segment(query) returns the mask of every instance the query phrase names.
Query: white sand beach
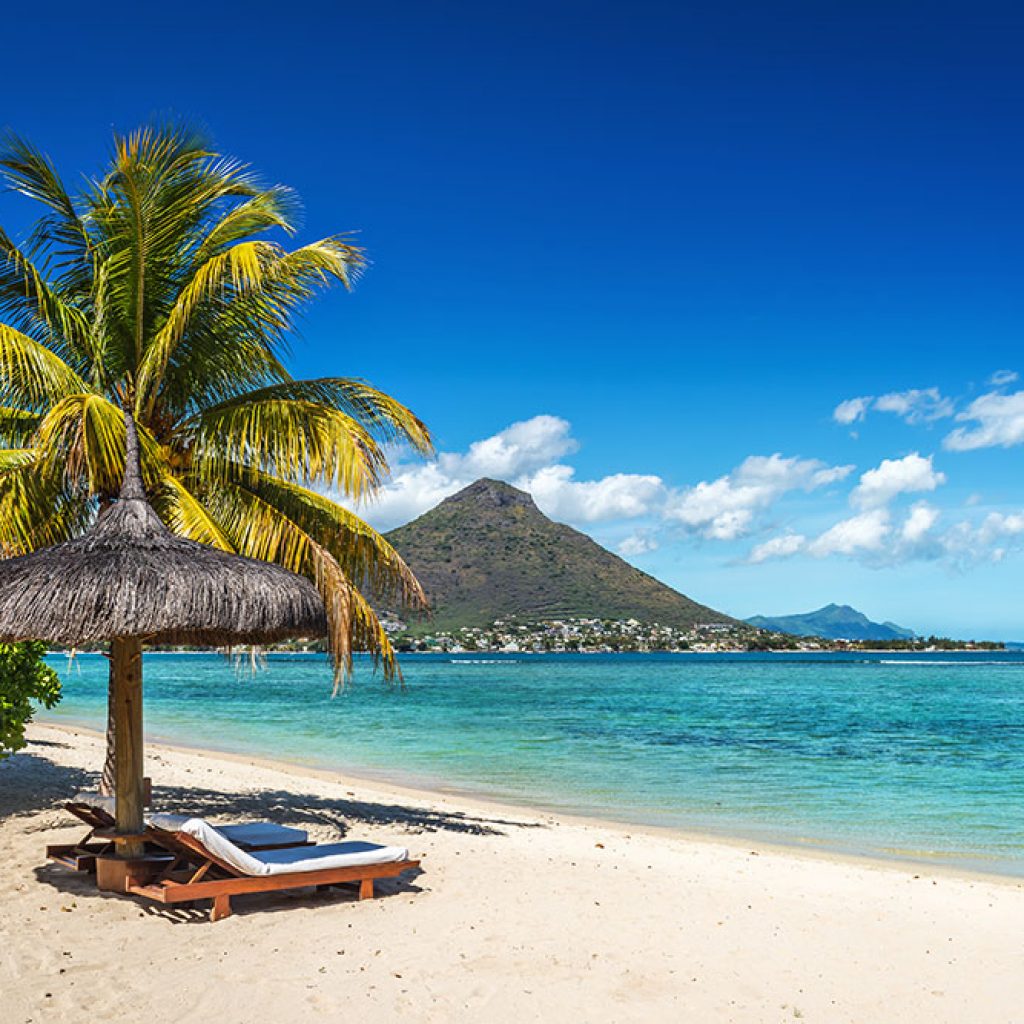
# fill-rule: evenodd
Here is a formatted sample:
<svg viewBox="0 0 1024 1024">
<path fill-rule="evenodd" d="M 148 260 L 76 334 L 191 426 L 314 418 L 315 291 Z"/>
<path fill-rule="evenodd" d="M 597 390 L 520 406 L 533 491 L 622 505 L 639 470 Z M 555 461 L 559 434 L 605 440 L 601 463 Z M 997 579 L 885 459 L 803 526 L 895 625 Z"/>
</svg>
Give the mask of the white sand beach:
<svg viewBox="0 0 1024 1024">
<path fill-rule="evenodd" d="M 343 892 L 236 897 L 234 917 L 211 925 L 206 908 L 172 909 L 97 891 L 89 879 L 44 861 L 44 846 L 84 831 L 58 801 L 94 782 L 102 740 L 87 732 L 34 724 L 29 749 L 0 765 L 0 1003 L 5 1024 L 53 1021 L 250 1022 L 336 1021 L 611 1022 L 615 1021 L 980 1023 L 1024 1021 L 1024 966 L 1020 944 L 1024 882 L 689 837 L 527 811 L 248 760 L 149 745 L 146 760 L 161 809 L 196 812 L 214 819 L 265 818 L 306 828 L 319 840 L 362 837 L 404 845 L 423 862 L 422 874 L 379 884 L 380 899 L 360 902 Z"/>
</svg>

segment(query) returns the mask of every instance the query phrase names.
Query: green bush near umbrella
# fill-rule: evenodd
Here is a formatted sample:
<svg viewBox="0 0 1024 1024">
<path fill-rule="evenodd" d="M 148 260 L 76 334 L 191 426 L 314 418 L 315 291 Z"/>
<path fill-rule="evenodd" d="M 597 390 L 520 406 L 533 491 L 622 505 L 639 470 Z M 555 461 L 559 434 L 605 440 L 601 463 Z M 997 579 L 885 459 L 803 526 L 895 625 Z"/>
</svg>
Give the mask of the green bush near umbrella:
<svg viewBox="0 0 1024 1024">
<path fill-rule="evenodd" d="M 60 700 L 61 686 L 57 673 L 44 662 L 45 645 L 37 642 L 0 643 L 0 760 L 25 746 L 24 729 L 32 717 L 37 703 L 51 709 Z"/>
</svg>

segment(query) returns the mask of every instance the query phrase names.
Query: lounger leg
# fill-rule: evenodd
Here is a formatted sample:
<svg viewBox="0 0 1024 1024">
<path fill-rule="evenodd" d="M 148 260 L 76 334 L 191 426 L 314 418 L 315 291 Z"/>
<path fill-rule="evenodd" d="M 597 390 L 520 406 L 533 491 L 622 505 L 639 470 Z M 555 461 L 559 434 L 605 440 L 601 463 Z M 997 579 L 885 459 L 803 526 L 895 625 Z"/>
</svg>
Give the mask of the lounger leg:
<svg viewBox="0 0 1024 1024">
<path fill-rule="evenodd" d="M 218 895 L 213 898 L 213 905 L 211 913 L 211 921 L 215 922 L 231 916 L 230 896 L 226 894 Z"/>
<path fill-rule="evenodd" d="M 373 898 L 375 894 L 374 891 L 374 878 L 365 878 L 360 881 L 359 900 Z"/>
</svg>

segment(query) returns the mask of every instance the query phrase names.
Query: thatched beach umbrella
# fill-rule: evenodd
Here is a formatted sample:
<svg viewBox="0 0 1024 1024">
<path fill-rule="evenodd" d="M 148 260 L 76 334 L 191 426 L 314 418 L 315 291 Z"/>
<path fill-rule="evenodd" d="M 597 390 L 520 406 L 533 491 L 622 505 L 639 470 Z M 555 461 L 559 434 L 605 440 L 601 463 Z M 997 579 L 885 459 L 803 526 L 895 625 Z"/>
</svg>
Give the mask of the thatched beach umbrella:
<svg viewBox="0 0 1024 1024">
<path fill-rule="evenodd" d="M 140 472 L 138 438 L 132 415 L 126 411 L 126 460 L 120 499 L 103 511 L 89 531 L 74 540 L 0 562 L 0 640 L 34 639 L 73 646 L 110 640 L 115 731 L 115 791 L 117 832 L 138 835 L 143 829 L 142 649 L 143 642 L 217 646 L 272 642 L 287 638 L 323 636 L 327 631 L 325 606 L 313 583 L 274 564 L 230 554 L 171 534 L 148 503 Z M 124 842 L 121 853 L 127 857 L 141 854 L 141 843 Z"/>
</svg>

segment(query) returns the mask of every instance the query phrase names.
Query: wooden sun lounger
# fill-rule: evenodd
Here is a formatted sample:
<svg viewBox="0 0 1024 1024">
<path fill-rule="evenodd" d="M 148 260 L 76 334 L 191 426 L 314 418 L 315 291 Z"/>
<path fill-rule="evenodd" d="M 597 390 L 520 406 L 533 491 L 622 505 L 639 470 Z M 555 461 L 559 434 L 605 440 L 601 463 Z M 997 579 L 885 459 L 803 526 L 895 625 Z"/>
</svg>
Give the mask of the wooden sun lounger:
<svg viewBox="0 0 1024 1024">
<path fill-rule="evenodd" d="M 95 872 L 97 856 L 108 855 L 114 853 L 114 842 L 108 839 L 96 839 L 96 833 L 115 828 L 114 818 L 101 808 L 88 804 L 71 801 L 63 806 L 90 828 L 77 843 L 49 845 L 45 848 L 47 858 L 77 871 Z"/>
<path fill-rule="evenodd" d="M 63 806 L 90 828 L 77 843 L 47 845 L 46 858 L 75 870 L 95 873 L 97 857 L 115 855 L 116 845 L 112 836 L 116 827 L 115 819 L 104 809 L 88 803 L 70 801 Z M 246 850 L 263 850 L 315 845 L 310 839 L 297 841 L 249 842 L 236 840 L 237 845 Z M 143 837 L 147 843 L 147 854 L 157 859 L 171 856 L 161 849 L 147 830 Z"/>
<path fill-rule="evenodd" d="M 150 827 L 146 833 L 174 858 L 149 882 L 141 883 L 128 879 L 125 891 L 162 903 L 169 904 L 205 899 L 212 899 L 211 921 L 219 921 L 231 915 L 231 896 L 252 893 L 271 892 L 308 887 L 324 888 L 345 883 L 359 883 L 359 899 L 373 898 L 375 881 L 380 878 L 396 877 L 420 864 L 418 859 L 253 876 L 244 874 L 209 850 L 198 840 L 184 832 L 171 832 Z"/>
</svg>

